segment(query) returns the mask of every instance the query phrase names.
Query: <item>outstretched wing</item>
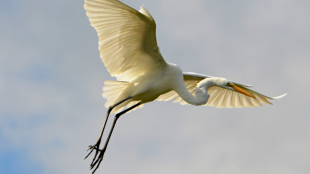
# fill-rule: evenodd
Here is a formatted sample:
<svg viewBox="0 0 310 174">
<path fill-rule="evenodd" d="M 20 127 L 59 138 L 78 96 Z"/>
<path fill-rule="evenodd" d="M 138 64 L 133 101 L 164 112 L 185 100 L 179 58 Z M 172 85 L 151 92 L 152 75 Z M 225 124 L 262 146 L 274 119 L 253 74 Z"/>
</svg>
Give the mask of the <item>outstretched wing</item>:
<svg viewBox="0 0 310 174">
<path fill-rule="evenodd" d="M 123 81 L 130 81 L 140 75 L 159 67 L 166 66 L 166 63 L 159 51 L 156 39 L 156 25 L 154 20 L 148 11 L 142 6 L 139 12 L 117 0 L 85 0 L 85 4 L 84 7 L 87 12 L 91 25 L 95 28 L 99 37 L 99 44 L 100 56 L 111 76 L 114 76 Z"/>
<path fill-rule="evenodd" d="M 208 89 L 208 93 L 210 94 L 210 97 L 206 105 L 213 106 L 219 108 L 232 108 L 237 107 L 235 108 L 249 107 L 262 106 L 262 103 L 264 103 L 272 105 L 273 104 L 268 101 L 269 100 L 279 99 L 285 96 L 287 94 L 277 97 L 269 97 L 252 90 L 251 90 L 246 87 L 241 85 L 235 84 L 235 85 L 249 93 L 253 96 L 256 98 L 254 98 L 248 97 L 248 96 L 233 90 L 228 89 L 216 86 L 213 86 Z"/>
<path fill-rule="evenodd" d="M 267 100 L 279 99 L 286 95 L 284 95 L 277 97 L 268 97 L 252 90 L 248 89 L 252 85 L 247 85 L 233 82 L 235 85 L 251 94 L 254 98 L 248 97 L 248 96 L 233 90 L 228 89 L 217 86 L 213 86 L 208 89 L 208 93 L 211 95 L 206 105 L 213 106 L 219 108 L 232 108 L 237 107 L 235 108 L 249 107 L 262 106 L 262 103 L 273 104 Z M 213 77 L 205 75 L 193 73 L 184 73 L 184 82 L 192 95 L 195 95 L 195 90 L 198 83 L 203 79 Z M 171 91 L 167 93 L 160 96 L 157 100 L 162 101 L 167 101 L 175 98 L 174 103 L 179 102 L 183 105 L 187 104 L 175 91 Z"/>
</svg>

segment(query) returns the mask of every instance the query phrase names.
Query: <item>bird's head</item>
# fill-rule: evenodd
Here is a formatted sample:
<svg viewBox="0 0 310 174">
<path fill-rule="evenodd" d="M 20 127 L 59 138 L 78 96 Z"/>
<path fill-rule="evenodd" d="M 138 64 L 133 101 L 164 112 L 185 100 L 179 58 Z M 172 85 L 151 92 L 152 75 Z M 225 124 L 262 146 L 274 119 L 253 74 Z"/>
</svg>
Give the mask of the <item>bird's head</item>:
<svg viewBox="0 0 310 174">
<path fill-rule="evenodd" d="M 231 90 L 236 91 L 245 95 L 250 96 L 248 97 L 254 98 L 254 96 L 237 85 L 230 81 L 225 78 L 217 77 L 210 77 L 212 78 L 207 78 L 203 80 L 197 84 L 196 93 L 196 95 L 201 95 L 201 93 L 207 93 L 209 87 L 214 86 L 216 86 Z"/>
</svg>

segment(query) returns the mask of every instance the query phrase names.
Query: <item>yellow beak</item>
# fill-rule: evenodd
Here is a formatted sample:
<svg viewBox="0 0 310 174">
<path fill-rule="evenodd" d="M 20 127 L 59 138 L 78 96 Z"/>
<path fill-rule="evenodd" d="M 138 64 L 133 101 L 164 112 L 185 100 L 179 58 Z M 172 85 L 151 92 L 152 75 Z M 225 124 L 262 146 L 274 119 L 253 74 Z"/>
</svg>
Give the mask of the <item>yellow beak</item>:
<svg viewBox="0 0 310 174">
<path fill-rule="evenodd" d="M 235 85 L 231 83 L 227 83 L 227 86 L 229 86 L 233 88 L 234 90 L 238 91 L 238 92 L 250 97 L 255 99 L 255 97 L 248 92 Z"/>
</svg>

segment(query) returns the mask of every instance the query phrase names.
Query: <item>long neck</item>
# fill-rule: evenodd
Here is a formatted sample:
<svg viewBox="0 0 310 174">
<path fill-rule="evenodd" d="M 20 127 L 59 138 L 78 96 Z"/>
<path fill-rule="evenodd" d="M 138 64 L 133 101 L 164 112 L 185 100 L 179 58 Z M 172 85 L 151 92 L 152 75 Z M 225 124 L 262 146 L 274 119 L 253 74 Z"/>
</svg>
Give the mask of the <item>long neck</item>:
<svg viewBox="0 0 310 174">
<path fill-rule="evenodd" d="M 186 86 L 183 81 L 183 83 L 181 85 L 180 83 L 177 89 L 175 89 L 175 90 L 183 100 L 184 100 L 188 103 L 196 106 L 206 104 L 210 96 L 207 92 L 203 89 L 196 88 L 195 95 L 192 95 L 188 90 Z"/>
</svg>

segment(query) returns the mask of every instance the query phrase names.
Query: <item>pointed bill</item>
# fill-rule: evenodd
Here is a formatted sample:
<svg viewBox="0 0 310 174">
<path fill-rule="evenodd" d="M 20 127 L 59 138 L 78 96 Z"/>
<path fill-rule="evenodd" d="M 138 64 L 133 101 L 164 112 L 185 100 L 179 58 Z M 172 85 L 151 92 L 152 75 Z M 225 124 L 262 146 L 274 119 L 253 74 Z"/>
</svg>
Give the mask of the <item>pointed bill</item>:
<svg viewBox="0 0 310 174">
<path fill-rule="evenodd" d="M 231 83 L 227 83 L 227 87 L 228 86 L 232 87 L 235 91 L 239 91 L 238 92 L 243 94 L 252 98 L 256 98 L 248 92 L 235 85 Z"/>
</svg>

